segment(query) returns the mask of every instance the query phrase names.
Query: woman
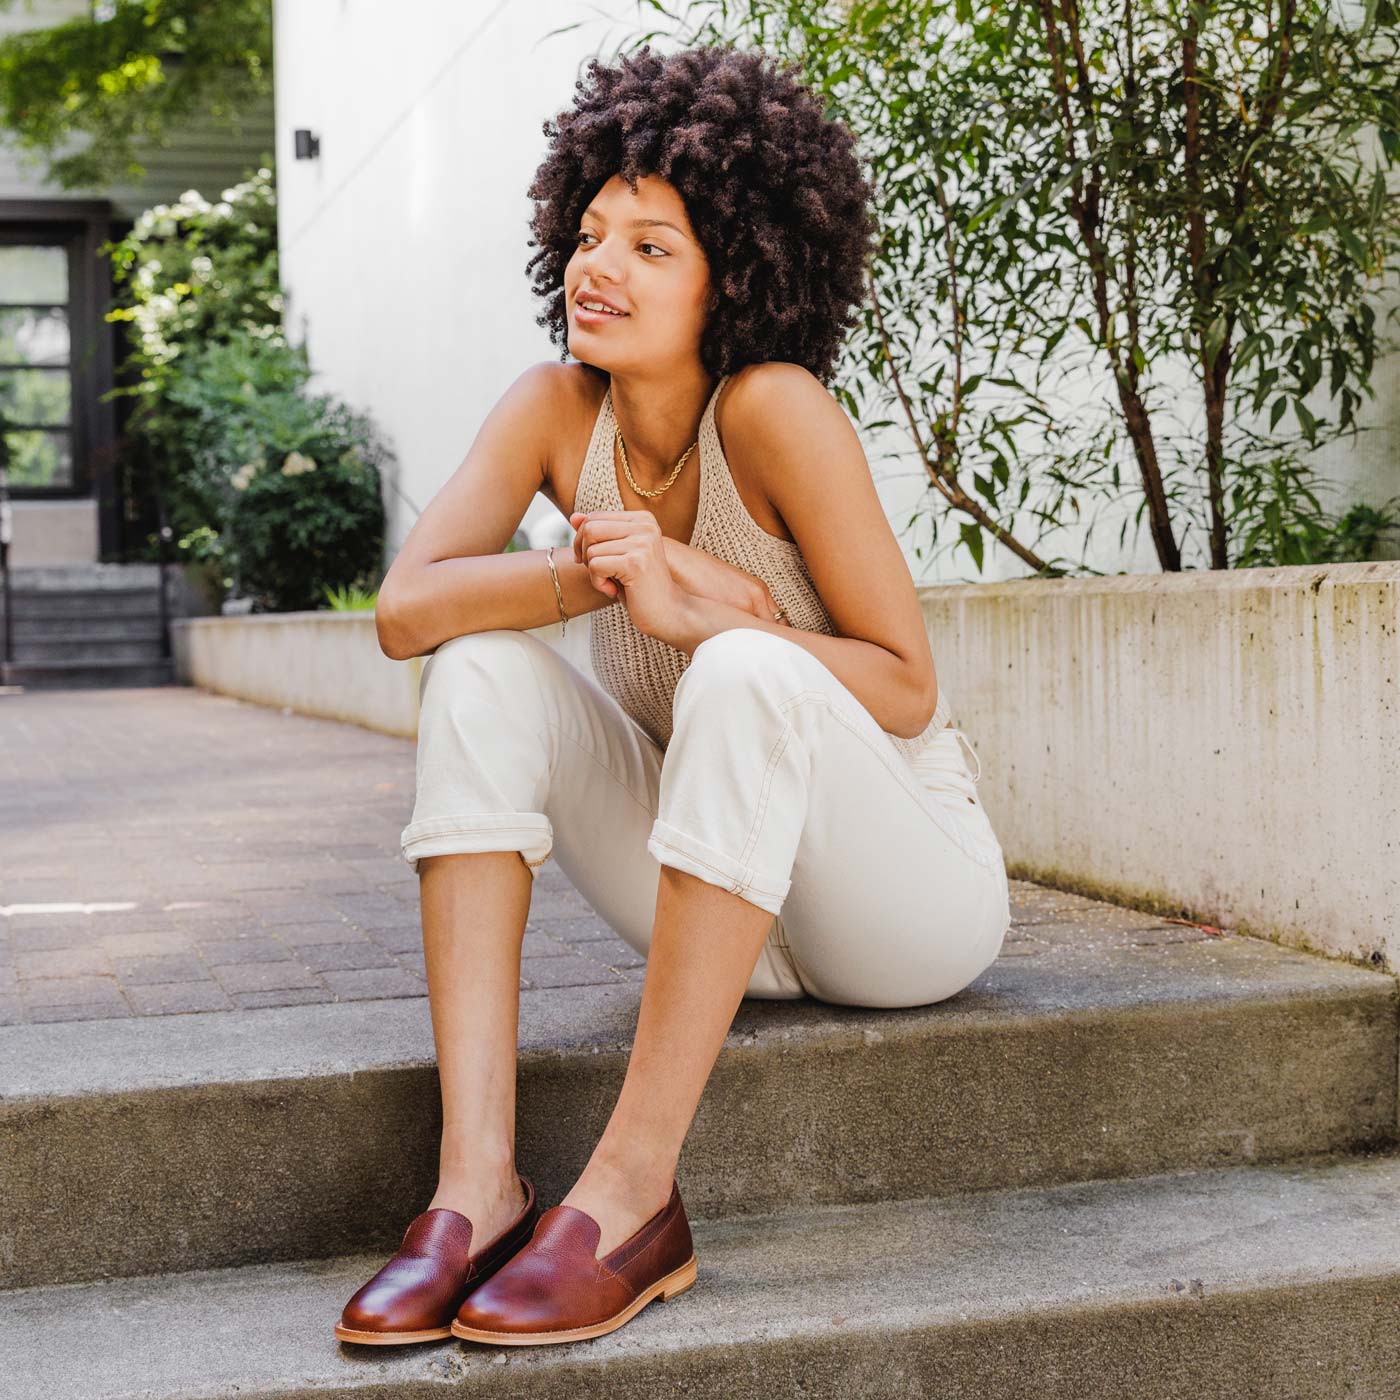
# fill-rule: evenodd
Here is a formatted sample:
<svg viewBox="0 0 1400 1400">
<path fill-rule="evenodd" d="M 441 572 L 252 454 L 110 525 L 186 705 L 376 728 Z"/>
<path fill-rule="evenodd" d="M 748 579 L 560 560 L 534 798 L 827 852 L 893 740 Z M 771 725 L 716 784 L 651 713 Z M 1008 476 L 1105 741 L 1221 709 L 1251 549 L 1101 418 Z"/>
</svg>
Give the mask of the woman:
<svg viewBox="0 0 1400 1400">
<path fill-rule="evenodd" d="M 594 61 L 573 108 L 545 128 L 552 146 L 533 184 L 536 288 L 549 302 L 542 320 L 574 360 L 527 370 L 489 414 L 465 461 L 414 527 L 382 585 L 376 619 L 382 648 L 396 659 L 431 653 L 422 676 L 417 802 L 402 847 L 420 877 L 426 968 L 444 1108 L 438 1190 L 394 1257 L 347 1305 L 336 1335 L 382 1345 L 449 1336 L 510 1345 L 566 1341 L 615 1331 L 648 1302 L 689 1288 L 698 1268 L 674 1173 L 690 1121 L 741 998 L 808 996 L 859 1006 L 917 1006 L 952 996 L 994 961 L 1009 922 L 1005 865 L 941 694 L 916 593 L 850 420 L 825 387 L 857 302 L 874 227 L 852 137 L 790 73 L 758 55 L 708 46 L 662 58 L 645 49 L 610 69 Z M 616 1109 L 585 1170 L 561 1203 L 542 1213 L 513 1159 L 519 963 L 534 871 L 550 853 L 594 908 L 647 959 L 634 1045 Z M 576 529 L 572 557 L 503 549 L 537 490 L 551 499 Z M 528 630 L 591 612 L 595 683 Z"/>
</svg>

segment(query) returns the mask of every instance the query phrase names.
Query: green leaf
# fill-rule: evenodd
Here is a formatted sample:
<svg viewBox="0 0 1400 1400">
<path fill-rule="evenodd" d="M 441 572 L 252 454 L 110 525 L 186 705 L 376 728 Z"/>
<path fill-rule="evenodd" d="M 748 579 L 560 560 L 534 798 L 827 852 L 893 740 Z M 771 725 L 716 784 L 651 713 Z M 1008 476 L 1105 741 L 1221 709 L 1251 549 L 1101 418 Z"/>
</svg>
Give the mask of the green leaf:
<svg viewBox="0 0 1400 1400">
<path fill-rule="evenodd" d="M 1366 246 L 1353 230 L 1345 226 L 1339 226 L 1337 230 L 1338 238 L 1349 258 L 1359 267 L 1366 268 L 1369 264 L 1369 255 Z"/>
<path fill-rule="evenodd" d="M 1206 365 L 1208 369 L 1212 368 L 1223 344 L 1226 332 L 1226 318 L 1223 312 L 1215 317 L 1207 328 L 1205 339 L 1205 355 Z"/>
<path fill-rule="evenodd" d="M 983 566 L 983 551 L 982 528 L 978 522 L 961 522 L 960 527 L 960 540 L 971 554 L 979 575 Z"/>
</svg>

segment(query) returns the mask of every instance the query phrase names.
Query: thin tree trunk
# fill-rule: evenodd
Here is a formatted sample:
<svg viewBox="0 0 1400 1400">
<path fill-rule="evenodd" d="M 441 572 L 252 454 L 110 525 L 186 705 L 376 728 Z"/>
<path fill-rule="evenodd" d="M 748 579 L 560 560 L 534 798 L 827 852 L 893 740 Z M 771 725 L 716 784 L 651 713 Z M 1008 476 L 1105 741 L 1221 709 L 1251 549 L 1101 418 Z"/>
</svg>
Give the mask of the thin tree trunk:
<svg viewBox="0 0 1400 1400">
<path fill-rule="evenodd" d="M 1182 44 L 1182 60 L 1185 134 L 1184 173 L 1186 189 L 1188 255 L 1192 272 L 1192 298 L 1206 419 L 1206 468 L 1210 521 L 1210 544 L 1212 569 L 1228 569 L 1228 537 L 1224 511 L 1223 472 L 1223 430 L 1229 357 L 1228 336 L 1218 345 L 1214 359 L 1210 355 L 1208 330 L 1214 319 L 1214 280 L 1205 266 L 1206 236 L 1200 173 L 1201 144 L 1197 54 L 1198 31 L 1195 13 L 1189 11 Z"/>
<path fill-rule="evenodd" d="M 1126 364 L 1113 332 L 1113 316 L 1109 307 L 1107 255 L 1099 235 L 1101 175 L 1097 167 L 1087 190 L 1076 173 L 1071 185 L 1070 208 L 1083 239 L 1092 277 L 1093 298 L 1099 321 L 1100 338 L 1111 365 L 1127 431 L 1134 450 L 1148 506 L 1150 532 L 1163 571 L 1180 571 L 1180 550 L 1172 530 L 1171 519 L 1147 407 L 1137 387 L 1136 366 L 1129 351 Z M 1077 160 L 1074 123 L 1065 62 L 1065 39 L 1058 26 L 1052 0 L 1037 0 L 1046 32 L 1047 47 L 1065 129 L 1066 155 L 1071 164 Z M 1088 70 L 1073 8 L 1066 4 L 1064 11 L 1076 73 L 1077 101 L 1085 113 L 1086 139 L 1092 141 L 1093 104 Z"/>
</svg>

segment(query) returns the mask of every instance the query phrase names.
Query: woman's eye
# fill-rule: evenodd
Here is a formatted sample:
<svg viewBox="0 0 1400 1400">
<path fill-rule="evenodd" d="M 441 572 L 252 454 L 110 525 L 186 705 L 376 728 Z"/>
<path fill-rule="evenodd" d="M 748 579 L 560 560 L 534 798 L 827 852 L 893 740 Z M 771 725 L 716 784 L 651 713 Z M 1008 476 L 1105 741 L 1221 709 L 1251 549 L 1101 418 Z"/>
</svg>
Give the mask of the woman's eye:
<svg viewBox="0 0 1400 1400">
<path fill-rule="evenodd" d="M 644 242 L 638 246 L 644 248 L 651 248 L 665 256 L 669 256 L 669 253 L 658 245 L 648 242 Z M 575 235 L 576 245 L 581 244 L 584 239 L 594 236 L 585 231 L 581 231 Z"/>
</svg>

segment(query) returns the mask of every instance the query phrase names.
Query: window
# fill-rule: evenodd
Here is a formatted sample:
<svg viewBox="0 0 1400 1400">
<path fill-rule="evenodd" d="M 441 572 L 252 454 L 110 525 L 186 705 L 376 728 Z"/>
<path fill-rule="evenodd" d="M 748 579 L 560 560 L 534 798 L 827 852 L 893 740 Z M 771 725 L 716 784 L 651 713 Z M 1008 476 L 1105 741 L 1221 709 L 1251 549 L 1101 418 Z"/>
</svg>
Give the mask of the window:
<svg viewBox="0 0 1400 1400">
<path fill-rule="evenodd" d="M 11 486 L 15 491 L 70 492 L 79 484 L 75 479 L 71 306 L 68 247 L 62 243 L 19 242 L 8 238 L 0 243 L 0 414 L 4 414 Z"/>
</svg>

